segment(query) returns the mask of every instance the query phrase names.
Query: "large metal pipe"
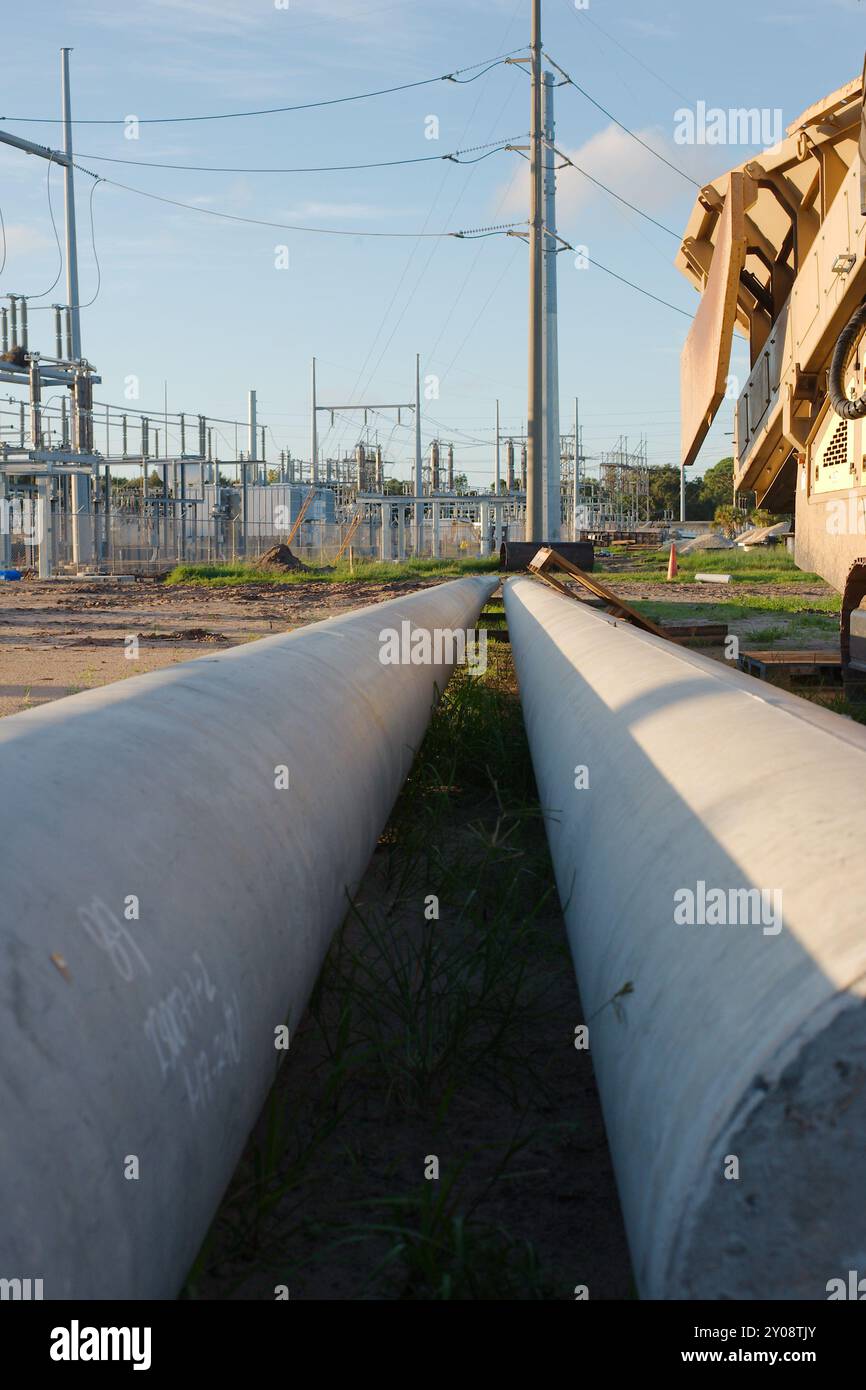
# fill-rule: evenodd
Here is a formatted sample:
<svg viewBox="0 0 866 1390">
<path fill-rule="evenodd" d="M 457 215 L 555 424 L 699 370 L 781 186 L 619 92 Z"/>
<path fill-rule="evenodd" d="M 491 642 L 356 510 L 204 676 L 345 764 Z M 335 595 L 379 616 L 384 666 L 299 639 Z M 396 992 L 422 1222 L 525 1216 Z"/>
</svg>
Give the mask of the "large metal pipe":
<svg viewBox="0 0 866 1390">
<path fill-rule="evenodd" d="M 519 577 L 506 583 L 505 602 L 529 741 L 573 955 L 638 1286 L 648 1298 L 827 1298 L 832 1280 L 866 1268 L 866 1205 L 863 1201 L 862 1156 L 866 1150 L 865 859 L 862 849 L 866 729 L 811 704 L 556 594 L 537 580 Z"/>
<path fill-rule="evenodd" d="M 178 1293 L 285 1052 L 275 1049 L 275 1029 L 297 1027 L 333 932 L 344 915 L 424 734 L 434 697 L 450 675 L 446 643 L 429 664 L 383 664 L 382 633 L 472 629 L 496 579 L 467 578 L 342 617 L 44 705 L 0 721 L 0 777 L 15 793 L 0 804 L 0 840 L 4 855 L 0 939 L 0 1278 L 39 1277 L 47 1298 L 167 1298 Z"/>
</svg>

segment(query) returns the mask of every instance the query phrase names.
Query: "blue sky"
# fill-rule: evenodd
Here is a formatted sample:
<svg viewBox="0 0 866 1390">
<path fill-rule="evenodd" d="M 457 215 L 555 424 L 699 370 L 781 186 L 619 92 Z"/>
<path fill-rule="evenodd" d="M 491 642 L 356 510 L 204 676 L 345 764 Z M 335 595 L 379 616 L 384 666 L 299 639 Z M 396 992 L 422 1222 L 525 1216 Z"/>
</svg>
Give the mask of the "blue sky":
<svg viewBox="0 0 866 1390">
<path fill-rule="evenodd" d="M 425 406 L 424 437 L 454 438 L 457 467 L 482 487 L 491 480 L 494 400 L 500 396 L 504 429 L 522 430 L 526 411 L 527 249 L 518 238 L 420 239 L 416 233 L 471 228 L 525 217 L 526 167 L 518 155 L 500 152 L 464 168 L 447 161 L 360 172 L 259 175 L 126 167 L 96 157 L 238 167 L 347 164 L 419 158 L 520 135 L 528 129 L 528 80 L 519 67 L 501 66 L 463 86 L 444 81 L 389 96 L 309 111 L 232 120 L 141 125 L 139 140 L 125 139 L 123 125 L 85 124 L 86 119 L 199 115 L 324 100 L 436 76 L 521 47 L 528 42 L 529 0 L 290 0 L 286 9 L 269 0 L 44 0 L 37 6 L 6 6 L 1 128 L 47 144 L 60 142 L 58 125 L 18 123 L 20 117 L 58 116 L 60 45 L 71 45 L 76 154 L 82 165 L 139 189 L 243 217 L 360 232 L 408 232 L 400 240 L 285 232 L 189 212 L 100 184 L 93 197 L 95 240 L 102 276 L 98 299 L 82 313 L 83 350 L 104 376 L 97 398 L 122 404 L 126 377 L 140 378 L 140 399 L 129 406 L 159 412 L 166 381 L 169 410 L 243 419 L 248 388 L 256 387 L 271 458 L 281 446 L 308 457 L 309 359 L 318 356 L 321 401 L 412 399 L 415 351 L 440 382 L 438 399 Z M 773 0 L 759 8 L 752 2 L 592 0 L 584 13 L 570 0 L 545 0 L 544 43 L 550 53 L 596 100 L 694 178 L 702 181 L 748 157 L 750 148 L 675 145 L 675 111 L 687 105 L 780 107 L 786 125 L 805 107 L 860 72 L 866 33 L 860 0 Z M 559 257 L 560 375 L 564 432 L 577 394 L 589 455 L 645 432 L 652 463 L 678 462 L 679 354 L 689 320 L 592 268 L 578 271 L 567 253 Z M 596 260 L 691 313 L 698 297 L 671 265 L 678 243 L 570 170 L 559 176 L 559 231 Z M 608 185 L 681 235 L 695 189 L 626 136 L 571 86 L 557 89 L 557 145 Z M 0 203 L 7 228 L 8 256 L 0 291 L 37 295 L 51 284 L 59 265 L 47 203 L 45 163 L 0 146 Z M 77 177 L 82 302 L 91 299 L 96 283 L 89 219 L 90 179 Z M 412 431 L 378 421 L 397 473 L 408 477 Z M 731 412 L 723 407 L 698 463 L 698 472 L 730 450 Z M 356 443 L 355 424 L 322 420 L 323 454 Z M 31 345 L 53 352 L 49 313 L 31 314 Z M 55 168 L 51 182 L 54 214 L 62 228 L 62 177 Z M 276 269 L 276 246 L 289 247 L 289 269 Z M 439 141 L 424 138 L 430 115 L 439 118 Z M 745 354 L 736 346 L 733 370 L 746 374 Z M 62 282 L 41 303 L 62 297 Z"/>
</svg>

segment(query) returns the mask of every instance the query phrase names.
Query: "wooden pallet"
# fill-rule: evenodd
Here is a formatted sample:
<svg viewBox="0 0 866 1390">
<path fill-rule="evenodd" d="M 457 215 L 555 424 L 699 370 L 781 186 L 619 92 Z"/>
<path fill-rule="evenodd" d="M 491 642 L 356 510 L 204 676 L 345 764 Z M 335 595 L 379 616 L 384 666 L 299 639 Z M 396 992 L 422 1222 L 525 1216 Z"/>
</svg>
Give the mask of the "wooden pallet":
<svg viewBox="0 0 866 1390">
<path fill-rule="evenodd" d="M 842 665 L 840 652 L 827 649 L 806 650 L 767 649 L 741 652 L 738 663 L 740 669 L 760 679 L 790 682 L 794 679 L 818 683 L 842 685 Z"/>
</svg>

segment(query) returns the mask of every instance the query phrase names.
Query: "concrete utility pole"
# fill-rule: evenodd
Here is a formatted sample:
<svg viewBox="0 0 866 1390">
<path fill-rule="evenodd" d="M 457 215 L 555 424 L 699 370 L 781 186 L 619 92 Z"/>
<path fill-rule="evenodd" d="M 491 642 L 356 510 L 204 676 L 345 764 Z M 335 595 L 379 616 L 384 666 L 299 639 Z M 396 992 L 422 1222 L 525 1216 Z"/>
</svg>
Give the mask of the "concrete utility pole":
<svg viewBox="0 0 866 1390">
<path fill-rule="evenodd" d="M 71 103 L 69 72 L 69 48 L 61 48 L 61 74 L 64 152 L 66 156 L 64 169 L 67 296 L 71 318 L 72 357 L 77 360 L 81 357 L 80 311 L 74 193 Z"/>
<path fill-rule="evenodd" d="M 543 352 L 544 432 L 543 495 L 543 539 L 554 541 L 560 539 L 561 519 L 561 464 L 558 357 L 556 199 L 554 93 L 554 76 L 550 71 L 543 74 L 544 165 L 543 178 L 544 202 L 544 232 L 543 307 L 544 329 Z"/>
<path fill-rule="evenodd" d="M 311 456 L 312 484 L 316 485 L 318 481 L 318 456 L 317 433 L 317 408 L 316 385 L 316 361 L 315 356 L 312 360 L 311 377 Z"/>
<path fill-rule="evenodd" d="M 579 407 L 578 398 L 574 397 L 574 475 L 572 529 L 572 539 L 576 541 L 578 537 L 580 513 L 580 502 L 581 460 L 579 425 Z"/>
<path fill-rule="evenodd" d="M 541 0 L 532 0 L 531 69 L 530 189 L 531 209 L 530 225 L 529 350 L 526 492 L 526 540 L 543 541 L 543 231 L 543 160 Z"/>
<path fill-rule="evenodd" d="M 499 496 L 500 491 L 501 473 L 500 430 L 500 403 L 497 398 L 496 405 L 496 423 L 495 446 L 495 495 Z"/>
<path fill-rule="evenodd" d="M 415 493 L 416 499 L 414 511 L 414 522 L 416 554 L 420 556 L 423 546 L 423 517 L 424 513 L 422 469 L 421 418 L 420 361 L 420 354 L 416 354 L 415 426 Z"/>
</svg>

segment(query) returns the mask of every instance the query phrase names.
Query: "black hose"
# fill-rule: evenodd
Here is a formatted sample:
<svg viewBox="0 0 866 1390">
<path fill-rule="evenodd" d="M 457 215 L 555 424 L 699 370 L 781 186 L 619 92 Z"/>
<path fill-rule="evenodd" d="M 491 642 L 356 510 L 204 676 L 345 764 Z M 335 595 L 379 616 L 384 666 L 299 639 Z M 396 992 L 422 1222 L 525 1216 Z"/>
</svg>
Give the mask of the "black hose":
<svg viewBox="0 0 866 1390">
<path fill-rule="evenodd" d="M 837 415 L 846 420 L 851 420 L 866 417 L 866 394 L 856 399 L 850 399 L 846 396 L 844 386 L 844 373 L 854 344 L 866 325 L 866 300 L 854 312 L 838 339 L 832 357 L 829 373 L 829 392 L 831 405 Z"/>
</svg>

